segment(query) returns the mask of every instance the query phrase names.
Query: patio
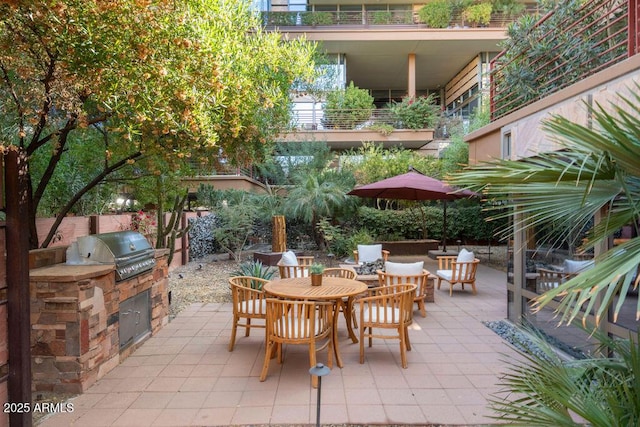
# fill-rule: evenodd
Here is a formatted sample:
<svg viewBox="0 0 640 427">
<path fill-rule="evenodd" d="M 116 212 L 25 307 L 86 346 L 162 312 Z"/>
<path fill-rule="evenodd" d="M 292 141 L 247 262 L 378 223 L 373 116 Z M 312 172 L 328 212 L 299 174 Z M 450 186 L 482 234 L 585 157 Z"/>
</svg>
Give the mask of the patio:
<svg viewBox="0 0 640 427">
<path fill-rule="evenodd" d="M 191 426 L 289 424 L 316 424 L 316 391 L 311 388 L 307 352 L 304 346 L 286 346 L 283 366 L 272 360 L 267 381 L 258 381 L 264 355 L 263 332 L 255 329 L 247 339 L 239 330 L 234 352 L 227 352 L 232 317 L 230 304 L 193 304 L 122 363 L 83 394 L 73 400 L 74 412 L 51 415 L 39 424 L 44 427 L 65 426 Z M 475 425 L 492 423 L 486 406 L 487 398 L 498 389 L 496 383 L 505 366 L 504 359 L 516 357 L 516 352 L 481 322 L 506 318 L 505 273 L 480 264 L 477 276 L 478 295 L 457 289 L 450 298 L 448 286 L 435 291 L 436 302 L 427 304 L 427 318 L 416 314 L 410 333 L 412 351 L 408 352 L 408 369 L 401 369 L 397 341 L 374 340 L 373 348 L 365 347 L 366 364 L 359 364 L 359 347 L 348 339 L 344 324 L 340 325 L 340 345 L 345 367 L 341 369 L 336 367 L 322 381 L 321 423 L 382 424 L 416 424 Z M 435 261 L 420 257 L 425 261 L 425 268 L 435 272 Z M 396 257 L 395 261 L 413 261 L 417 257 Z M 327 352 L 319 352 L 319 360 L 325 362 Z"/>
</svg>

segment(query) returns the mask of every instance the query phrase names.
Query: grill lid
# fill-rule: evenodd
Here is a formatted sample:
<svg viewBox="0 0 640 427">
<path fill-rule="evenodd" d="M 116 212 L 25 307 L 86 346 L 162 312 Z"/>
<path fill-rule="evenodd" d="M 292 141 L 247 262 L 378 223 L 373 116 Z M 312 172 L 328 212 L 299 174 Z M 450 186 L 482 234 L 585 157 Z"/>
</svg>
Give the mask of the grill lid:
<svg viewBox="0 0 640 427">
<path fill-rule="evenodd" d="M 140 233 L 133 231 L 123 231 L 121 232 L 104 233 L 80 237 L 77 239 L 80 256 L 85 260 L 106 264 L 116 264 L 116 280 L 122 280 L 152 269 L 155 264 L 155 252 L 145 237 Z"/>
</svg>

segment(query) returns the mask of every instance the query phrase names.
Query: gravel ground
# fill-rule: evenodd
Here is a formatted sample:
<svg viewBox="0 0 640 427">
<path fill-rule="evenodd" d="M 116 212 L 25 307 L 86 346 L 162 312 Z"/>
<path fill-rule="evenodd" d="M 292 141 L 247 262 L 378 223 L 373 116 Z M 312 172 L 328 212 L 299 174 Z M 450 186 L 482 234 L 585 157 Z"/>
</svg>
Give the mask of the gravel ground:
<svg viewBox="0 0 640 427">
<path fill-rule="evenodd" d="M 171 271 L 169 278 L 169 288 L 171 292 L 171 299 L 170 314 L 171 318 L 175 317 L 179 312 L 193 303 L 231 302 L 231 296 L 228 283 L 228 279 L 237 268 L 237 264 L 234 260 L 230 260 L 228 254 L 214 254 L 201 259 L 192 261 Z M 489 265 L 495 268 L 506 269 L 506 246 L 466 246 L 466 248 L 473 251 L 482 264 Z M 321 262 L 328 264 L 328 260 L 323 253 L 316 252 L 312 254 Z M 253 251 L 246 251 L 243 255 L 242 261 L 253 260 Z M 277 267 L 272 267 L 276 272 L 277 277 Z"/>
<path fill-rule="evenodd" d="M 170 316 L 174 317 L 181 311 L 193 303 L 202 302 L 206 303 L 219 302 L 231 302 L 231 294 L 229 288 L 228 279 L 239 265 L 233 260 L 229 260 L 228 254 L 216 254 L 197 260 L 176 268 L 169 273 L 169 289 L 171 293 Z M 243 259 L 251 259 L 253 254 L 247 254 Z"/>
</svg>

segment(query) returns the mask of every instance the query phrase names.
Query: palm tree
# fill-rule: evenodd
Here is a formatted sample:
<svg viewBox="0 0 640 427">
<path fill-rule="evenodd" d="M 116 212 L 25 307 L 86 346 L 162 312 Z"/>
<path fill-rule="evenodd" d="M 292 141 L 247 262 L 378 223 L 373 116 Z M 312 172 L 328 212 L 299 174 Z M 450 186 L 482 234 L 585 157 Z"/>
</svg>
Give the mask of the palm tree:
<svg viewBox="0 0 640 427">
<path fill-rule="evenodd" d="M 498 202 L 491 205 L 503 211 L 502 216 L 510 215 L 505 206 L 527 218 L 515 225 L 525 230 L 553 223 L 555 227 L 561 227 L 567 234 L 578 234 L 587 228 L 587 240 L 581 249 L 590 249 L 605 241 L 623 226 L 630 224 L 638 230 L 640 218 L 640 113 L 640 94 L 635 93 L 632 99 L 623 98 L 624 106 L 613 106 L 612 114 L 599 105 L 590 109 L 594 124 L 593 128 L 579 125 L 559 116 L 554 116 L 543 123 L 543 129 L 564 148 L 554 152 L 540 153 L 533 157 L 517 160 L 498 160 L 453 174 L 448 180 L 451 184 L 483 192 L 488 199 Z M 611 306 L 615 296 L 620 296 L 614 308 L 614 318 L 618 314 L 634 278 L 640 261 L 640 238 L 636 237 L 601 254 L 596 261 L 595 267 L 541 296 L 536 302 L 540 308 L 555 298 L 560 298 L 562 302 L 559 308 L 564 322 L 571 322 L 580 314 L 576 307 L 587 304 L 587 313 L 598 298 L 602 298 L 602 303 L 595 314 L 597 323 Z M 593 223 L 594 215 L 604 212 L 603 219 L 597 224 Z M 640 317 L 640 303 L 637 311 Z"/>
<path fill-rule="evenodd" d="M 640 424 L 640 357 L 638 353 L 637 340 L 620 340 L 611 338 L 596 329 L 593 336 L 601 343 L 603 351 L 611 351 L 615 356 L 608 358 L 592 358 L 568 360 L 562 357 L 540 336 L 531 331 L 537 351 L 516 350 L 522 355 L 521 360 L 510 363 L 510 368 L 503 376 L 500 384 L 504 388 L 490 400 L 490 406 L 501 415 L 493 417 L 511 425 L 540 426 L 572 426 L 588 425 L 605 427 L 616 426 L 631 426 Z M 577 422 L 582 417 L 584 424 Z"/>
<path fill-rule="evenodd" d="M 289 215 L 299 219 L 311 225 L 314 240 L 318 246 L 322 246 L 322 236 L 318 229 L 318 222 L 323 217 L 333 218 L 347 206 L 349 200 L 346 194 L 348 190 L 341 183 L 346 183 L 340 173 L 332 171 L 315 172 L 310 170 L 293 176 L 294 186 L 289 192 L 285 202 L 285 212 Z"/>
<path fill-rule="evenodd" d="M 543 153 L 517 161 L 499 160 L 467 169 L 448 178 L 451 184 L 483 192 L 499 208 L 511 208 L 498 215 L 524 214 L 515 227 L 525 230 L 548 226 L 560 227 L 568 237 L 587 229 L 587 238 L 582 249 L 593 248 L 606 241 L 623 226 L 632 224 L 637 234 L 640 215 L 640 97 L 638 86 L 635 93 L 607 111 L 603 106 L 588 107 L 593 119 L 593 127 L 582 126 L 559 116 L 554 116 L 543 123 L 543 128 L 561 147 L 559 151 Z M 492 407 L 502 414 L 500 420 L 530 425 L 576 425 L 569 413 L 577 413 L 591 425 L 637 425 L 640 419 L 640 360 L 638 346 L 640 336 L 615 342 L 597 333 L 592 324 L 589 332 L 609 347 L 614 356 L 589 359 L 574 365 L 529 355 L 527 363 L 514 364 L 512 372 L 505 376 L 503 385 L 518 397 L 511 401 L 495 400 Z M 594 309 L 596 326 L 611 309 L 615 321 L 630 289 L 638 284 L 636 276 L 640 262 L 640 237 L 636 237 L 601 254 L 596 258 L 594 267 L 538 297 L 534 303 L 538 310 L 554 299 L 561 300 L 557 310 L 562 323 L 572 323 L 580 317 L 586 322 L 586 314 Z M 602 219 L 595 224 L 592 218 L 601 213 Z M 640 302 L 636 309 L 636 323 L 640 317 Z M 615 343 L 627 343 L 624 349 Z"/>
</svg>

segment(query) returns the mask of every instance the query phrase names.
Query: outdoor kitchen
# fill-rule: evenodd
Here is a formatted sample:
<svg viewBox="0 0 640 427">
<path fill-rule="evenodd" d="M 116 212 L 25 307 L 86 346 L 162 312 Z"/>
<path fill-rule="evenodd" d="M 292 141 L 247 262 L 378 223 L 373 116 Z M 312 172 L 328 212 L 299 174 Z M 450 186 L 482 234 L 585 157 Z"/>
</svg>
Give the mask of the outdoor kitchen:
<svg viewBox="0 0 640 427">
<path fill-rule="evenodd" d="M 81 236 L 67 248 L 35 253 L 30 272 L 32 374 L 34 391 L 49 391 L 65 393 L 81 393 L 130 355 L 142 342 L 159 331 L 169 321 L 168 270 L 168 250 L 154 250 L 140 233 L 130 231 Z"/>
</svg>

